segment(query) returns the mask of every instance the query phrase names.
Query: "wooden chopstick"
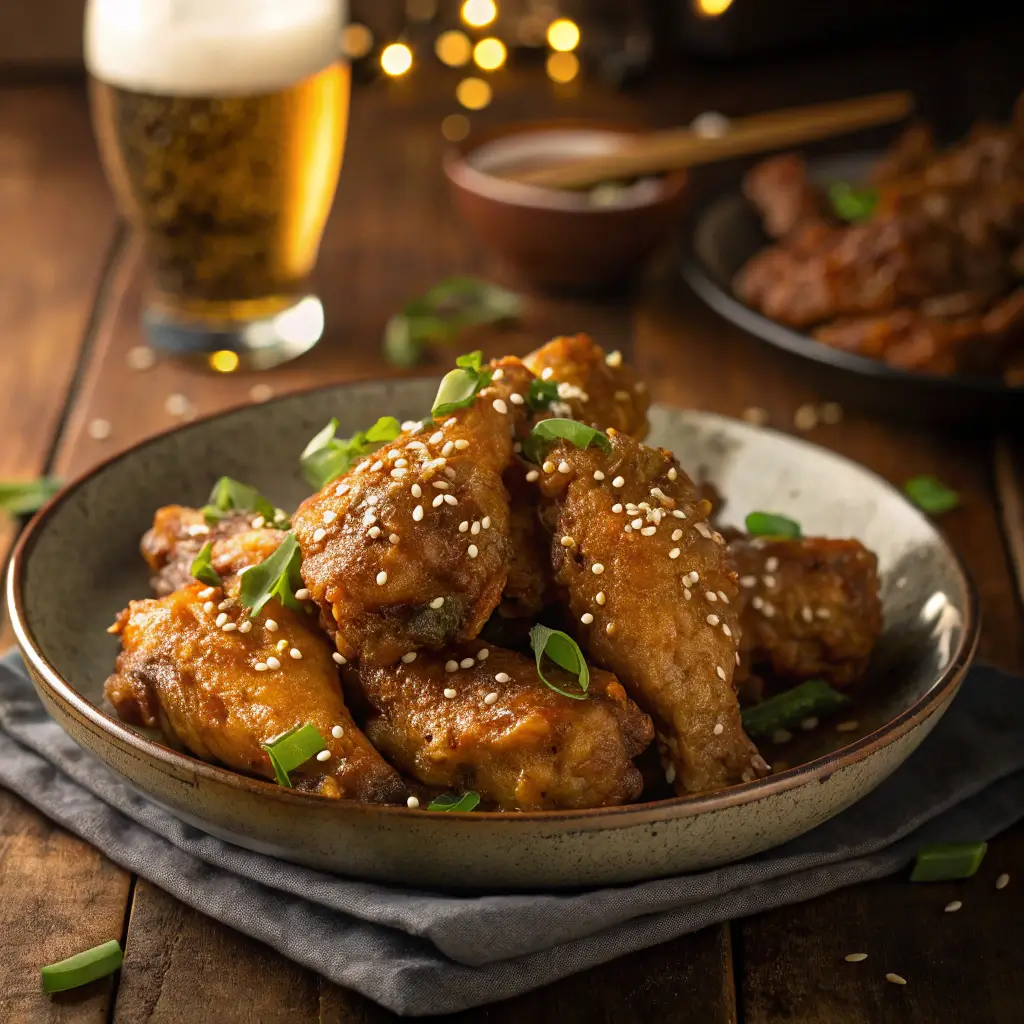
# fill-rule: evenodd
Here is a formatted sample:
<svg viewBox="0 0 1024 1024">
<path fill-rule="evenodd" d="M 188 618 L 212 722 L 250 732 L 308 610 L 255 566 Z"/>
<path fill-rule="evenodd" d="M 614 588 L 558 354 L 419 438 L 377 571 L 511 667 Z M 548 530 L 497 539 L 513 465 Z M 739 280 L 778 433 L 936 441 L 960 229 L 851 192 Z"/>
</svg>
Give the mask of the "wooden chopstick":
<svg viewBox="0 0 1024 1024">
<path fill-rule="evenodd" d="M 569 189 L 589 187 L 601 182 L 672 170 L 800 144 L 861 129 L 890 123 L 906 117 L 915 107 L 912 94 L 899 90 L 850 100 L 785 109 L 733 120 L 727 132 L 717 138 L 699 135 L 689 128 L 670 129 L 639 136 L 615 152 L 518 171 L 500 172 L 499 177 L 541 187 Z"/>
</svg>

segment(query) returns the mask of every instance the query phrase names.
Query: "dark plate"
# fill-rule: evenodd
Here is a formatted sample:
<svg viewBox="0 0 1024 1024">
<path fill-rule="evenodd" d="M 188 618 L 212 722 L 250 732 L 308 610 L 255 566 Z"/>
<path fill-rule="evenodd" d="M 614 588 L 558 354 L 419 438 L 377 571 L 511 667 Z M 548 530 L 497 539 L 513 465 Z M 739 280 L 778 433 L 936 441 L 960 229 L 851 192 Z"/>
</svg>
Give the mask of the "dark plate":
<svg viewBox="0 0 1024 1024">
<path fill-rule="evenodd" d="M 860 388 L 846 389 L 845 397 L 863 398 L 868 404 L 907 414 L 945 420 L 984 419 L 1024 419 L 1024 389 L 1009 387 L 996 377 L 944 376 L 900 370 L 873 359 L 832 348 L 807 335 L 771 320 L 743 303 L 732 293 L 731 280 L 748 259 L 769 243 L 756 212 L 737 187 L 698 208 L 685 239 L 681 270 L 688 283 L 709 306 L 742 329 L 780 348 L 828 368 L 830 376 L 842 375 L 859 377 Z M 879 154 L 863 153 L 810 162 L 810 175 L 817 182 L 862 179 Z"/>
</svg>

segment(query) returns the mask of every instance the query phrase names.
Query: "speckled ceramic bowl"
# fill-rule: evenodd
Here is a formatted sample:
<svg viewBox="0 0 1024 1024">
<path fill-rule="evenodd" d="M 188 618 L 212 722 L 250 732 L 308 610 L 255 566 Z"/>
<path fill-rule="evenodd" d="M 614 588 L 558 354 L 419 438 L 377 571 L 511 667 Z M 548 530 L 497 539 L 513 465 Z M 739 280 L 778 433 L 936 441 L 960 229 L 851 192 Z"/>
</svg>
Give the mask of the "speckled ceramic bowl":
<svg viewBox="0 0 1024 1024">
<path fill-rule="evenodd" d="M 673 449 L 687 468 L 714 481 L 728 498 L 727 519 L 738 523 L 755 507 L 785 512 L 802 522 L 806 533 L 859 537 L 880 556 L 886 624 L 867 694 L 856 708 L 859 733 L 822 728 L 769 755 L 797 765 L 766 779 L 707 795 L 593 811 L 512 814 L 444 814 L 334 801 L 289 790 L 184 756 L 116 720 L 103 705 L 102 688 L 119 646 L 104 630 L 129 599 L 147 594 L 147 573 L 136 546 L 156 507 L 169 502 L 203 503 L 213 480 L 223 473 L 251 482 L 287 508 L 305 496 L 296 458 L 306 442 L 333 414 L 350 433 L 385 412 L 413 419 L 431 404 L 433 381 L 356 384 L 297 395 L 194 423 L 145 442 L 70 485 L 35 519 L 17 547 L 8 574 L 8 595 L 15 630 L 38 691 L 51 714 L 74 738 L 152 798 L 196 826 L 240 845 L 319 868 L 371 879 L 448 887 L 527 888 L 626 882 L 704 868 L 745 857 L 805 832 L 859 799 L 885 779 L 929 734 L 956 692 L 977 643 L 977 602 L 961 564 L 929 521 L 879 478 L 845 459 L 804 442 L 707 413 L 654 408 L 651 441 Z"/>
</svg>

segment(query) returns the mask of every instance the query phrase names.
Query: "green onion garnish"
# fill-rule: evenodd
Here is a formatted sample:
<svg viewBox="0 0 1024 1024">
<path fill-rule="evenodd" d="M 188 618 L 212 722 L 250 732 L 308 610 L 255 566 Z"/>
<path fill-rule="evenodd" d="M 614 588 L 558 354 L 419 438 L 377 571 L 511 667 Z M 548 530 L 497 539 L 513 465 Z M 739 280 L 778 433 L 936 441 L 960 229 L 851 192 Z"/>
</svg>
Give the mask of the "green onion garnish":
<svg viewBox="0 0 1024 1024">
<path fill-rule="evenodd" d="M 280 522 L 281 518 L 273 505 L 254 487 L 228 477 L 221 477 L 216 483 L 211 491 L 207 505 L 203 507 L 202 512 L 207 523 L 211 525 L 223 519 L 227 512 L 234 510 L 251 511 L 263 516 L 267 523 Z"/>
<path fill-rule="evenodd" d="M 579 700 L 586 699 L 589 685 L 589 670 L 581 650 L 577 643 L 569 636 L 563 632 L 537 624 L 530 630 L 530 642 L 535 655 L 538 675 L 547 686 L 556 692 L 569 698 Z M 545 655 L 558 666 L 577 677 L 581 693 L 570 693 L 561 689 L 546 678 L 542 670 L 542 662 Z"/>
<path fill-rule="evenodd" d="M 268 754 L 278 782 L 282 786 L 293 788 L 288 774 L 326 748 L 326 744 L 320 732 L 314 725 L 307 723 L 289 731 L 270 742 L 261 745 L 262 749 Z"/>
<path fill-rule="evenodd" d="M 429 804 L 427 810 L 431 811 L 456 812 L 466 812 L 474 810 L 480 802 L 480 796 L 476 792 L 470 791 L 460 795 L 450 794 L 443 794 Z"/>
<path fill-rule="evenodd" d="M 195 579 L 208 585 L 219 587 L 222 583 L 222 579 L 213 566 L 211 557 L 212 547 L 212 542 L 207 542 L 201 549 L 191 564 L 190 573 Z"/>
<path fill-rule="evenodd" d="M 917 476 L 908 480 L 904 485 L 904 489 L 909 498 L 921 509 L 932 515 L 939 514 L 956 508 L 960 502 L 959 494 L 945 485 L 935 476 L 926 474 Z"/>
<path fill-rule="evenodd" d="M 123 960 L 122 949 L 116 940 L 111 940 L 61 961 L 41 967 L 42 986 L 45 993 L 54 993 L 79 987 L 99 978 L 112 974 L 121 967 Z"/>
<path fill-rule="evenodd" d="M 828 196 L 834 210 L 841 219 L 851 222 L 857 222 L 869 219 L 874 212 L 879 201 L 878 189 L 871 187 L 859 187 L 845 181 L 837 181 L 828 186 Z"/>
<path fill-rule="evenodd" d="M 548 445 L 559 439 L 564 439 L 581 449 L 585 449 L 591 445 L 598 447 L 607 454 L 611 453 L 611 443 L 605 433 L 572 419 L 553 418 L 540 421 L 532 428 L 531 437 L 542 445 Z"/>
<path fill-rule="evenodd" d="M 494 372 L 489 368 L 484 368 L 482 364 L 482 352 L 476 351 L 457 358 L 456 363 L 458 368 L 451 371 L 443 378 L 433 404 L 431 414 L 435 419 L 471 405 L 479 392 L 490 384 Z"/>
<path fill-rule="evenodd" d="M 255 618 L 270 599 L 275 598 L 282 604 L 295 610 L 301 610 L 301 605 L 295 597 L 295 591 L 302 588 L 301 568 L 301 552 L 294 534 L 289 533 L 274 553 L 263 562 L 246 569 L 241 575 L 240 599 L 243 606 L 250 609 L 250 617 Z"/>
<path fill-rule="evenodd" d="M 981 865 L 987 851 L 987 842 L 961 842 L 929 845 L 917 851 L 916 862 L 910 878 L 911 882 L 923 882 L 961 879 L 973 876 Z"/>
<path fill-rule="evenodd" d="M 25 515 L 37 511 L 61 486 L 60 482 L 53 478 L 44 477 L 33 480 L 17 481 L 0 481 L 0 511 L 12 516 Z"/>
<path fill-rule="evenodd" d="M 544 380 L 540 378 L 534 378 L 531 382 L 526 398 L 529 408 L 535 411 L 547 410 L 553 402 L 558 399 L 558 382 L 554 380 Z"/>
<path fill-rule="evenodd" d="M 849 698 L 835 690 L 822 680 L 810 680 L 789 690 L 780 693 L 742 711 L 742 721 L 745 731 L 752 737 L 769 736 L 776 731 L 796 724 L 807 717 L 824 715 L 833 712 L 848 703 Z"/>
<path fill-rule="evenodd" d="M 760 511 L 756 511 L 749 514 L 746 518 L 746 530 L 752 536 L 785 539 L 795 539 L 801 537 L 801 527 L 797 522 L 782 515 Z"/>
<path fill-rule="evenodd" d="M 400 424 L 393 416 L 380 417 L 368 430 L 356 432 L 351 438 L 341 439 L 335 437 L 339 424 L 335 417 L 310 440 L 300 457 L 300 465 L 305 476 L 311 485 L 319 489 L 346 472 L 357 460 L 396 438 L 401 431 Z"/>
</svg>

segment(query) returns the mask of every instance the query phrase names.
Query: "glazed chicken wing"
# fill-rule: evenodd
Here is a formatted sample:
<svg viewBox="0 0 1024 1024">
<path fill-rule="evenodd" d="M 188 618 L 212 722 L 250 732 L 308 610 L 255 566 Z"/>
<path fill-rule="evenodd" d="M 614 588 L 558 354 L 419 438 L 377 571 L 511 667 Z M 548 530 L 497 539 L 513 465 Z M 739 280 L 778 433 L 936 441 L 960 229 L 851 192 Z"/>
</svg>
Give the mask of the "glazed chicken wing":
<svg viewBox="0 0 1024 1024">
<path fill-rule="evenodd" d="M 344 702 L 330 646 L 308 617 L 270 601 L 255 621 L 221 590 L 194 583 L 158 600 L 133 601 L 110 630 L 121 635 L 122 648 L 114 673 L 105 683 L 105 694 L 122 719 L 132 724 L 161 729 L 167 739 L 203 759 L 273 780 L 275 775 L 267 754 L 260 745 L 295 727 L 311 722 L 319 730 L 331 755 L 327 760 L 311 759 L 291 773 L 295 788 L 370 802 L 402 802 L 410 790 L 355 725 Z"/>
<path fill-rule="evenodd" d="M 837 685 L 849 684 L 862 675 L 882 629 L 882 610 L 878 592 L 877 557 L 858 541 L 811 538 L 772 541 L 742 538 L 729 542 L 729 552 L 738 571 L 740 587 L 741 665 L 738 676 L 763 667 L 777 677 L 790 680 L 820 678 Z"/>
<path fill-rule="evenodd" d="M 552 411 L 557 415 L 575 419 L 602 430 L 611 427 L 642 440 L 648 430 L 647 412 L 651 402 L 646 387 L 623 361 L 620 352 L 607 353 L 586 334 L 556 338 L 524 358 L 524 363 L 537 377 L 557 381 L 560 401 L 565 408 L 554 407 Z"/>
<path fill-rule="evenodd" d="M 598 662 L 615 673 L 639 704 L 654 717 L 656 733 L 669 761 L 665 774 L 680 794 L 705 791 L 749 780 L 768 769 L 743 730 L 732 680 L 737 658 L 737 588 L 722 538 L 706 524 L 710 504 L 697 498 L 695 487 L 669 452 L 649 448 L 622 434 L 610 432 L 611 453 L 561 442 L 550 450 L 540 476 L 542 493 L 554 502 L 555 526 L 552 550 L 557 582 L 565 587 L 582 645 Z"/>
<path fill-rule="evenodd" d="M 293 517 L 293 528 L 302 549 L 302 578 L 335 635 L 336 648 L 345 656 L 385 665 L 418 648 L 441 649 L 453 643 L 474 638 L 497 605 L 506 582 L 510 555 L 508 498 L 500 477 L 512 459 L 512 438 L 531 376 L 518 360 L 504 360 L 499 380 L 482 391 L 473 403 L 421 432 L 406 432 L 304 502 Z"/>
<path fill-rule="evenodd" d="M 458 791 L 472 790 L 500 810 L 580 809 L 622 804 L 638 798 L 642 787 L 642 776 L 631 760 L 649 744 L 654 734 L 650 719 L 638 709 L 612 675 L 597 669 L 591 672 L 588 699 L 574 700 L 552 691 L 539 679 L 534 659 L 476 642 L 435 654 L 421 654 L 411 663 L 380 667 L 363 665 L 345 670 L 346 689 L 372 743 L 403 771 L 425 785 Z M 575 688 L 575 678 L 557 668 L 547 677 L 563 689 Z"/>
</svg>

